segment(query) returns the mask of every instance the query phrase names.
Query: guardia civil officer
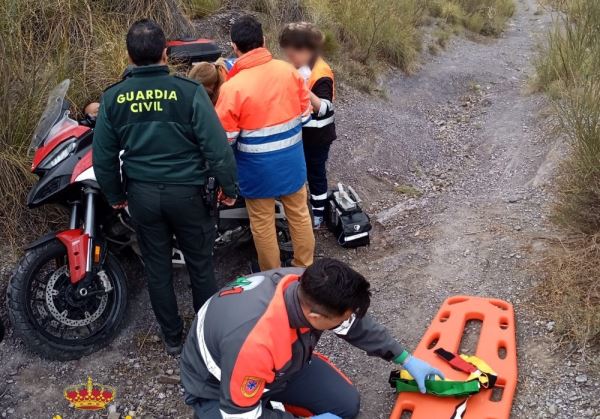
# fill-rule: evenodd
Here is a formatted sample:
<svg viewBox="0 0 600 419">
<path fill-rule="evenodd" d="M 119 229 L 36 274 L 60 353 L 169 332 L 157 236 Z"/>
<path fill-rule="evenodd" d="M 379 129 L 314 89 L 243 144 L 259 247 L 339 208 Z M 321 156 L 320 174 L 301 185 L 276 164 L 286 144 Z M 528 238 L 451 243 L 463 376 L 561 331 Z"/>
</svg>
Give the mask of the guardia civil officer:
<svg viewBox="0 0 600 419">
<path fill-rule="evenodd" d="M 184 255 L 191 279 L 194 308 L 196 312 L 216 290 L 212 259 L 212 250 L 214 242 L 214 224 L 202 199 L 202 186 L 206 181 L 208 170 L 218 181 L 226 195 L 225 204 L 232 204 L 237 193 L 235 160 L 224 131 L 204 89 L 195 82 L 185 78 L 170 75 L 167 65 L 166 40 L 162 29 L 155 22 L 143 19 L 133 24 L 128 32 L 126 41 L 129 58 L 134 65 L 128 77 L 104 91 L 95 131 L 93 149 L 94 170 L 98 181 L 109 203 L 116 209 L 129 208 L 134 221 L 146 271 L 151 303 L 162 333 L 167 352 L 174 355 L 181 351 L 183 322 L 179 314 L 172 282 L 171 249 L 174 234 Z M 123 177 L 122 181 L 119 168 L 121 151 Z"/>
</svg>

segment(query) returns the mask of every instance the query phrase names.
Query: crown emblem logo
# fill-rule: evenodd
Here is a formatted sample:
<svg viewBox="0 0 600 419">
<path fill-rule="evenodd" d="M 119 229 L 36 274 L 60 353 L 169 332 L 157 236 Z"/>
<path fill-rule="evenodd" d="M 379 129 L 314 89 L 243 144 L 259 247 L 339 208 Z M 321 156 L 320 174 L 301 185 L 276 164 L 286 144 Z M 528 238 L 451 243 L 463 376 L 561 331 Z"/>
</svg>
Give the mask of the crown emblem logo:
<svg viewBox="0 0 600 419">
<path fill-rule="evenodd" d="M 84 410 L 100 410 L 105 408 L 116 396 L 116 391 L 113 387 L 100 385 L 93 382 L 91 377 L 88 377 L 87 382 L 76 385 L 70 386 L 64 389 L 64 396 L 71 405 L 77 409 Z"/>
</svg>

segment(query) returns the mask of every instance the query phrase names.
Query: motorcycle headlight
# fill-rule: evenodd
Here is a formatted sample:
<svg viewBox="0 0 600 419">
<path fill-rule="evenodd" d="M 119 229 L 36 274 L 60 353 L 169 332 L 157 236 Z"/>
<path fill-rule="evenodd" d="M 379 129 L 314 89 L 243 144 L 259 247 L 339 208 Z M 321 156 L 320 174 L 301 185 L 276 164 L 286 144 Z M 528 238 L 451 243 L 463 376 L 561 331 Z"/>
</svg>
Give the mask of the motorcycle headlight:
<svg viewBox="0 0 600 419">
<path fill-rule="evenodd" d="M 40 163 L 39 168 L 46 170 L 48 170 L 52 168 L 64 160 L 68 157 L 75 151 L 76 147 L 76 138 L 71 138 L 73 139 L 68 140 L 61 144 L 54 150 Z"/>
</svg>

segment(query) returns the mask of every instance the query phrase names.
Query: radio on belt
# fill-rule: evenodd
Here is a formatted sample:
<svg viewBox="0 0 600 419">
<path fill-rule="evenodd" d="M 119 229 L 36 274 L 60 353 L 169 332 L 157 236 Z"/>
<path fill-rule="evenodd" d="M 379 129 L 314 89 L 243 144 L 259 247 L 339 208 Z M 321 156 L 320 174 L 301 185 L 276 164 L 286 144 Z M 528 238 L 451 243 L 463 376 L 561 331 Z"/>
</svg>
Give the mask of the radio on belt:
<svg viewBox="0 0 600 419">
<path fill-rule="evenodd" d="M 349 186 L 345 188 L 342 183 L 338 183 L 337 189 L 329 191 L 325 217 L 328 229 L 333 232 L 341 246 L 348 248 L 352 248 L 369 245 L 370 241 L 370 232 L 372 228 L 369 216 L 363 211 L 359 205 L 361 199 L 353 188 Z"/>
</svg>

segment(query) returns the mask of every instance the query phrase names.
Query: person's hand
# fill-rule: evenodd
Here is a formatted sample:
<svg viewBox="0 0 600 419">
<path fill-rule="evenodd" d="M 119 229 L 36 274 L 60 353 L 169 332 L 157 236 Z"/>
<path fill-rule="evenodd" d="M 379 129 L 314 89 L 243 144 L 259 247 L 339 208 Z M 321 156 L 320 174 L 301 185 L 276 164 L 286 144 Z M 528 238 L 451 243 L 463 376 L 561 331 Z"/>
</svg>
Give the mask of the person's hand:
<svg viewBox="0 0 600 419">
<path fill-rule="evenodd" d="M 434 368 L 427 363 L 411 355 L 403 364 L 403 366 L 410 374 L 413 377 L 417 384 L 421 393 L 426 394 L 425 380 L 429 378 L 433 379 L 436 375 L 443 379 L 445 378 L 443 374 L 438 370 Z"/>
<path fill-rule="evenodd" d="M 236 202 L 236 198 L 233 198 L 223 195 L 220 200 L 220 202 L 226 206 L 233 206 Z"/>
<path fill-rule="evenodd" d="M 322 414 L 310 417 L 313 419 L 342 419 L 342 418 L 338 416 L 331 413 L 326 413 Z"/>
<path fill-rule="evenodd" d="M 128 203 L 126 200 L 119 203 L 111 205 L 113 209 L 118 210 L 126 208 L 128 204 Z"/>
</svg>

